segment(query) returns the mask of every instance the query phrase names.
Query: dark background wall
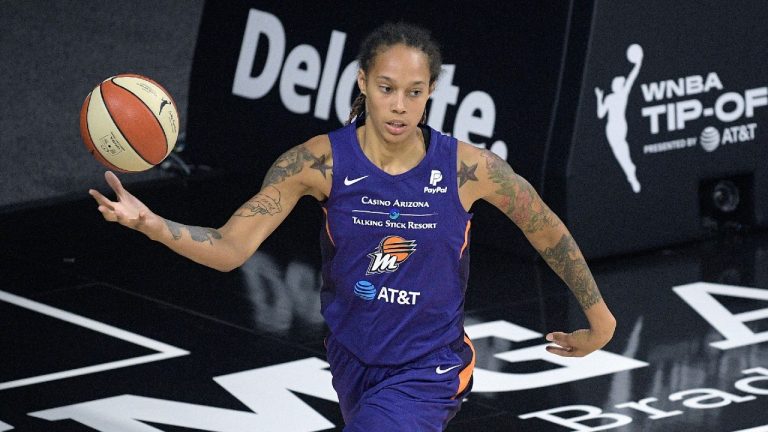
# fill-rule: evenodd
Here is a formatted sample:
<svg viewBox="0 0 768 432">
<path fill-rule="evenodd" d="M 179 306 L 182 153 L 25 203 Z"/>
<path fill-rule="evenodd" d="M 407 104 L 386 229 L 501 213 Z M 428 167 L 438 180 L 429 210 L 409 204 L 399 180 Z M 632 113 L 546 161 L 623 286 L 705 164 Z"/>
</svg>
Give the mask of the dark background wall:
<svg viewBox="0 0 768 432">
<path fill-rule="evenodd" d="M 148 0 L 116 1 L 96 0 L 26 1 L 0 0 L 0 98 L 3 102 L 0 106 L 0 212 L 85 195 L 88 188 L 102 185 L 103 168 L 86 151 L 81 141 L 78 128 L 79 110 L 86 96 L 100 81 L 118 73 L 131 72 L 146 75 L 161 83 L 174 97 L 181 115 L 183 131 L 186 125 L 188 84 L 197 32 L 204 0 Z M 166 176 L 160 169 L 124 177 L 128 184 Z"/>
<path fill-rule="evenodd" d="M 122 71 L 147 75 L 166 87 L 179 105 L 182 132 L 186 132 L 187 149 L 179 155 L 194 165 L 206 165 L 230 174 L 247 174 L 241 178 L 255 190 L 271 162 L 286 149 L 315 135 L 342 126 L 333 105 L 328 119 L 292 113 L 284 106 L 278 93 L 279 81 L 265 97 L 255 100 L 233 94 L 233 79 L 250 8 L 276 16 L 283 23 L 286 39 L 285 57 L 300 43 L 316 47 L 325 65 L 331 32 L 347 34 L 340 62 L 342 68 L 353 60 L 363 35 L 386 19 L 405 19 L 428 27 L 442 45 L 445 63 L 454 67 L 452 75 L 443 74 L 448 102 L 440 115 L 429 118 L 435 127 L 487 148 L 498 145 L 515 169 L 538 186 L 557 89 L 570 5 L 560 1 L 489 3 L 466 8 L 459 15 L 451 8 L 435 8 L 432 1 L 396 1 L 391 4 L 398 16 L 386 17 L 368 14 L 369 5 L 358 2 L 306 5 L 299 14 L 291 3 L 275 1 L 197 1 L 189 2 L 168 1 L 106 2 L 67 1 L 59 2 L 6 2 L 0 24 L 6 31 L 0 38 L 0 55 L 8 60 L 0 66 L 12 85 L 2 87 L 4 100 L 24 95 L 19 104 L 0 107 L 0 144 L 4 152 L 0 164 L 0 212 L 42 206 L 58 201 L 82 198 L 89 187 L 104 188 L 103 169 L 84 149 L 78 131 L 78 113 L 84 98 L 97 82 Z M 506 217 L 483 202 L 474 209 L 476 226 L 487 226 L 473 235 L 474 241 L 507 245 L 511 248 L 527 247 L 524 238 L 513 230 L 495 230 L 493 226 L 507 226 Z M 484 134 L 460 132 L 459 127 L 469 123 L 458 120 L 460 105 L 478 94 L 494 101 L 495 113 L 466 110 L 464 115 L 484 116 L 493 120 L 493 127 Z M 142 174 L 120 175 L 125 184 L 166 179 L 172 175 L 157 168 Z M 252 76 L 263 66 L 267 45 L 262 34 Z M 317 96 L 312 91 L 299 89 L 299 93 L 310 94 L 314 110 Z M 227 207 L 216 220 L 221 221 L 232 209 Z"/>
<path fill-rule="evenodd" d="M 233 177 L 243 191 L 207 200 L 217 205 L 214 219 L 200 223 L 222 223 L 236 205 L 254 193 L 269 165 L 280 153 L 314 135 L 339 127 L 347 116 L 343 105 L 356 91 L 342 78 L 366 32 L 387 19 L 404 19 L 428 27 L 442 44 L 445 64 L 451 68 L 438 85 L 442 106 L 430 105 L 430 125 L 485 148 L 500 150 L 515 170 L 529 180 L 566 221 L 588 257 L 601 257 L 650 249 L 705 237 L 724 228 L 766 227 L 768 216 L 768 152 L 762 128 L 768 119 L 768 89 L 764 78 L 768 36 L 762 23 L 768 16 L 762 0 L 741 1 L 738 8 L 723 0 L 668 2 L 661 1 L 525 1 L 467 3 L 390 0 L 391 16 L 372 15 L 366 2 L 309 3 L 298 10 L 293 2 L 247 0 L 94 2 L 70 0 L 53 2 L 0 0 L 0 95 L 5 103 L 0 105 L 0 213 L 87 197 L 88 187 L 103 187 L 103 168 L 84 149 L 78 131 L 78 114 L 84 97 L 100 81 L 116 73 L 131 72 L 150 76 L 168 89 L 178 104 L 187 149 L 178 155 L 187 162 Z M 610 94 L 612 78 L 627 75 L 633 66 L 625 54 L 632 43 L 641 45 L 645 56 L 624 111 L 627 145 L 643 189 L 632 191 L 606 139 L 606 119 L 596 115 L 595 86 Z M 474 207 L 473 242 L 531 255 L 531 247 L 499 212 L 482 202 Z M 262 95 L 244 95 L 235 83 L 243 45 L 257 45 L 243 74 L 247 81 L 262 75 L 276 33 L 282 34 L 285 51 L 272 67 L 278 68 L 274 80 Z M 689 109 L 691 104 L 733 112 L 747 99 L 755 108 L 733 118 L 702 114 L 671 130 L 666 115 L 656 114 L 663 130 L 651 132 L 647 109 Z M 718 87 L 650 98 L 649 88 L 717 74 Z M 298 84 L 304 63 L 284 66 L 297 47 L 314 54 L 324 75 L 317 84 Z M 741 205 L 736 212 L 724 213 L 713 206 L 713 192 L 724 179 L 732 182 L 741 191 Z M 124 183 L 152 185 L 180 177 L 159 168 L 143 173 L 122 176 Z M 285 104 L 285 93 L 309 100 L 309 109 L 301 113 Z M 315 228 L 320 213 L 313 202 L 306 222 L 296 224 Z M 686 148 L 660 151 L 658 145 L 683 140 L 690 144 Z M 492 119 L 492 127 L 478 134 L 480 118 Z M 482 101 L 474 111 L 460 109 L 467 100 Z M 168 216 L 191 222 L 196 218 L 193 212 Z M 267 37 L 268 22 L 277 23 L 281 30 Z M 246 37 L 249 19 L 255 13 L 254 32 Z M 740 138 L 726 143 L 726 133 Z M 724 141 L 715 144 L 713 133 Z"/>
</svg>

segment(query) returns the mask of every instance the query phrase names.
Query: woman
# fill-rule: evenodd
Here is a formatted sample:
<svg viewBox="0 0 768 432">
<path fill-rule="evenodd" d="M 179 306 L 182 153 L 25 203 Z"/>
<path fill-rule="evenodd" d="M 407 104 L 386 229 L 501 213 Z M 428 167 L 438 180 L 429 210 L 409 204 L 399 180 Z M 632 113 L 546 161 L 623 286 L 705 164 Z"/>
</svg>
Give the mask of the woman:
<svg viewBox="0 0 768 432">
<path fill-rule="evenodd" d="M 463 331 L 463 309 L 468 270 L 469 208 L 482 198 L 505 212 L 577 296 L 591 327 L 571 333 L 548 333 L 549 352 L 563 356 L 583 356 L 606 345 L 616 325 L 573 238 L 558 217 L 544 204 L 531 185 L 513 171 L 506 162 L 490 152 L 456 140 L 422 124 L 426 105 L 441 70 L 440 52 L 428 32 L 418 27 L 401 23 L 383 25 L 372 32 L 363 43 L 358 58 L 360 65 L 357 81 L 361 94 L 355 101 L 348 126 L 314 138 L 285 152 L 269 169 L 260 192 L 239 208 L 223 227 L 216 229 L 183 225 L 159 217 L 124 189 L 115 175 L 107 172 L 107 182 L 118 196 L 116 202 L 91 189 L 105 219 L 133 228 L 196 262 L 225 272 L 239 267 L 280 224 L 303 195 L 313 196 L 323 205 L 326 221 L 321 243 L 323 262 L 322 312 L 331 330 L 325 344 L 347 431 L 443 431 L 470 389 L 475 352 Z"/>
</svg>

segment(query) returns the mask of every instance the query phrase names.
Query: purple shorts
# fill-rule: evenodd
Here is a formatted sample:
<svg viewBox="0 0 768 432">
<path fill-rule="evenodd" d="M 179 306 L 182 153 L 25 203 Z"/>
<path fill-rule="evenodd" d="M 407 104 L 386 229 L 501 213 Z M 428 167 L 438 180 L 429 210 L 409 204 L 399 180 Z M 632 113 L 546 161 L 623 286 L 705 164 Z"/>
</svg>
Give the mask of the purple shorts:
<svg viewBox="0 0 768 432">
<path fill-rule="evenodd" d="M 342 414 L 346 424 L 344 432 L 443 431 L 461 407 L 462 399 L 470 392 L 472 385 L 472 373 L 475 363 L 474 348 L 467 336 L 412 362 L 397 366 L 369 366 L 362 363 L 331 335 L 326 340 L 328 359 L 333 377 L 333 386 L 338 395 Z"/>
</svg>

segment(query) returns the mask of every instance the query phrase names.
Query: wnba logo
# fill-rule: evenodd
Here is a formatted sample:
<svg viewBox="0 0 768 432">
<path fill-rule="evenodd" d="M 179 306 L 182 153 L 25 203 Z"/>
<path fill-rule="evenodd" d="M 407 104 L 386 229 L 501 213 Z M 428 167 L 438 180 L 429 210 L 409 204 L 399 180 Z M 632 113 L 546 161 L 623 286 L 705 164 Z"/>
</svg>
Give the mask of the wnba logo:
<svg viewBox="0 0 768 432">
<path fill-rule="evenodd" d="M 416 244 L 415 240 L 408 240 L 399 236 L 386 236 L 380 243 L 376 250 L 368 255 L 371 259 L 369 267 L 365 274 L 375 274 L 396 271 L 401 263 L 405 261 L 416 249 Z"/>
<path fill-rule="evenodd" d="M 636 174 L 636 167 L 631 158 L 629 146 L 627 139 L 628 126 L 626 118 L 626 110 L 631 89 L 639 73 L 644 55 L 642 47 L 637 44 L 631 44 L 626 51 L 626 59 L 634 66 L 626 77 L 620 75 L 613 78 L 611 85 L 612 93 L 605 95 L 602 89 L 595 87 L 595 92 L 597 99 L 597 115 L 599 119 L 607 118 L 605 129 L 606 138 L 615 157 L 625 174 L 628 182 L 634 193 L 638 193 L 642 190 Z"/>
</svg>

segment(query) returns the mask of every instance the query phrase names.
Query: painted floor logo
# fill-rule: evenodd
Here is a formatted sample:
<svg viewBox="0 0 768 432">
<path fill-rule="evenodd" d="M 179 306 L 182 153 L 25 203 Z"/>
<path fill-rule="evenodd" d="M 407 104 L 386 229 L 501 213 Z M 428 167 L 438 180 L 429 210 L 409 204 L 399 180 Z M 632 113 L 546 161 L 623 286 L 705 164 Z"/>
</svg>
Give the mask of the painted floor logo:
<svg viewBox="0 0 768 432">
<path fill-rule="evenodd" d="M 612 93 L 607 95 L 599 87 L 595 87 L 595 92 L 597 99 L 597 115 L 599 119 L 607 118 L 605 133 L 612 152 L 622 168 L 633 191 L 638 194 L 642 189 L 636 175 L 636 166 L 632 161 L 627 140 L 627 134 L 628 130 L 626 116 L 626 109 L 630 92 L 641 67 L 643 56 L 643 48 L 637 44 L 631 44 L 626 51 L 626 59 L 634 65 L 627 77 L 621 76 L 614 77 L 611 84 Z"/>
</svg>

